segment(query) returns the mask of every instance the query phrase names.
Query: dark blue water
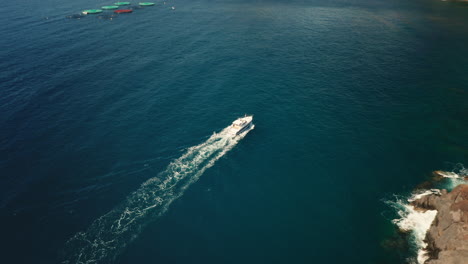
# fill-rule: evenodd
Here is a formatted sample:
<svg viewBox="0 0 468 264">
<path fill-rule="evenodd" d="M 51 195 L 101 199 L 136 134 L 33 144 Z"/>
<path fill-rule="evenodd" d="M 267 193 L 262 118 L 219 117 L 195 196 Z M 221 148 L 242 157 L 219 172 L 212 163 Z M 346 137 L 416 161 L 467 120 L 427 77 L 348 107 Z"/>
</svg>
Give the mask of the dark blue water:
<svg viewBox="0 0 468 264">
<path fill-rule="evenodd" d="M 468 5 L 426 0 L 243 1 L 175 0 L 108 20 L 93 16 L 66 20 L 67 15 L 109 4 L 105 1 L 80 0 L 65 2 L 56 0 L 32 1 L 8 1 L 2 5 L 0 51 L 0 257 L 1 263 L 76 263 L 97 260 L 91 256 L 103 256 L 96 263 L 403 263 L 408 254 L 385 249 L 381 243 L 394 231 L 384 200 L 395 193 L 409 192 L 433 170 L 453 168 L 455 163 L 468 164 L 468 49 Z M 218 145 L 210 141 L 213 132 L 220 131 L 244 113 L 254 114 L 255 129 L 235 144 Z M 140 187 L 148 180 L 164 180 L 183 167 L 190 168 L 186 178 L 176 182 L 177 188 L 171 191 L 160 190 L 158 186 Z M 168 209 L 143 210 L 161 196 Z M 125 214 L 129 230 L 115 233 L 115 224 Z M 188 153 L 192 154 L 173 171 L 170 163 Z M 210 145 L 190 153 L 188 148 L 205 143 Z M 209 149 L 212 156 L 202 156 Z M 126 207 L 135 210 L 127 214 Z"/>
</svg>

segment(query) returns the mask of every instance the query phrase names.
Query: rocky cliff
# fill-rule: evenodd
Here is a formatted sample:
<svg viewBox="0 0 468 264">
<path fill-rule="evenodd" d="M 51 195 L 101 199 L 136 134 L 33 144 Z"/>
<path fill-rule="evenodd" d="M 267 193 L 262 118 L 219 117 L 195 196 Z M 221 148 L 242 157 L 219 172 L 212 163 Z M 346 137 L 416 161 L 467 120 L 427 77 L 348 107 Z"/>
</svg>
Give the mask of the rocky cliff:
<svg viewBox="0 0 468 264">
<path fill-rule="evenodd" d="M 412 205 L 418 210 L 437 210 L 437 215 L 427 233 L 425 240 L 428 245 L 426 249 L 429 253 L 429 258 L 424 264 L 468 264 L 468 184 L 461 184 L 448 193 L 446 190 L 442 190 L 440 194 L 433 194 L 425 196 L 412 202 Z"/>
</svg>

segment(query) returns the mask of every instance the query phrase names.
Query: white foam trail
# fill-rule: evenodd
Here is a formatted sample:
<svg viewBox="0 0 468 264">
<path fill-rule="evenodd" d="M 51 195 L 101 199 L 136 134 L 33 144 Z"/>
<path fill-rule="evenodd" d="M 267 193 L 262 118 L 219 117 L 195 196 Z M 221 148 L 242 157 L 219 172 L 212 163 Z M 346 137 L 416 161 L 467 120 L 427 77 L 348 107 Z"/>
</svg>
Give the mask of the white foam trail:
<svg viewBox="0 0 468 264">
<path fill-rule="evenodd" d="M 390 202 L 391 205 L 397 209 L 397 213 L 401 217 L 392 221 L 399 227 L 399 229 L 405 232 L 411 232 L 411 239 L 417 249 L 417 263 L 422 264 L 428 259 L 426 247 L 428 246 L 424 241 L 426 234 L 435 218 L 437 214 L 437 210 L 429 210 L 425 211 L 415 210 L 414 206 L 410 205 L 411 202 L 421 198 L 424 196 L 432 194 L 440 194 L 440 190 L 436 189 L 432 189 L 421 193 L 413 194 L 408 200 L 399 199 L 395 202 Z"/>
<path fill-rule="evenodd" d="M 147 223 L 156 219 L 164 213 L 172 202 L 183 194 L 185 190 L 203 174 L 205 170 L 213 166 L 215 162 L 236 145 L 254 126 L 234 138 L 229 133 L 229 127 L 224 129 L 219 133 L 214 134 L 202 144 L 189 148 L 181 157 L 171 162 L 165 171 L 156 177 L 150 179 L 141 185 L 139 189 L 130 195 L 122 204 L 93 222 L 87 231 L 78 233 L 67 242 L 65 249 L 62 263 L 76 264 L 107 263 L 113 262 L 116 257 L 130 241 L 136 238 Z"/>
</svg>

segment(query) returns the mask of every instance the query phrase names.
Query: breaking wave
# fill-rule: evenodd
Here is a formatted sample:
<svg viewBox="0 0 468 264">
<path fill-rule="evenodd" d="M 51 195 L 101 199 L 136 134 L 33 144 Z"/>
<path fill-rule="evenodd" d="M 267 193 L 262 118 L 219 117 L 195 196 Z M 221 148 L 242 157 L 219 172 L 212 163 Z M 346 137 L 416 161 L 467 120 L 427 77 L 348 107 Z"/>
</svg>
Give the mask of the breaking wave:
<svg viewBox="0 0 468 264">
<path fill-rule="evenodd" d="M 411 236 L 411 241 L 417 252 L 416 261 L 409 259 L 410 263 L 416 263 L 423 264 L 428 258 L 426 248 L 428 244 L 424 241 L 426 234 L 437 214 L 437 210 L 430 210 L 424 211 L 416 210 L 410 203 L 413 201 L 434 193 L 441 193 L 437 188 L 414 194 L 408 199 L 398 198 L 394 201 L 388 203 L 397 210 L 397 213 L 400 218 L 393 220 L 393 223 L 397 225 L 400 230 L 404 232 L 409 232 Z"/>
<path fill-rule="evenodd" d="M 426 234 L 435 218 L 437 214 L 437 210 L 418 210 L 410 203 L 430 194 L 436 194 L 440 195 L 440 189 L 431 189 L 429 190 L 424 190 L 414 193 L 408 198 L 397 197 L 394 201 L 387 201 L 387 203 L 395 209 L 399 218 L 393 220 L 393 223 L 397 225 L 400 230 L 404 232 L 409 232 L 411 241 L 414 248 L 417 253 L 417 258 L 407 260 L 411 263 L 423 264 L 428 258 L 426 249 L 427 245 L 425 241 Z M 458 185 L 466 182 L 463 175 L 468 175 L 468 170 L 461 164 L 456 164 L 454 169 L 451 171 L 437 171 L 437 174 L 447 179 L 437 187 L 450 190 Z"/>
<path fill-rule="evenodd" d="M 236 145 L 254 126 L 235 138 L 228 133 L 229 127 L 224 129 L 219 133 L 215 133 L 202 144 L 188 148 L 183 155 L 169 164 L 166 170 L 142 184 L 140 188 L 128 196 L 124 202 L 106 214 L 95 220 L 85 232 L 79 232 L 66 243 L 62 263 L 74 264 L 107 263 L 113 262 L 117 256 L 125 247 L 129 243 L 138 236 L 146 224 L 156 219 L 165 213 L 171 203 L 182 195 L 191 184 L 198 180 L 205 170 L 213 166 L 215 162 Z"/>
<path fill-rule="evenodd" d="M 460 184 L 466 184 L 466 180 L 464 180 L 464 178 L 468 173 L 468 169 L 463 166 L 464 165 L 459 163 L 455 165 L 454 169 L 451 171 L 445 172 L 439 171 L 439 174 L 448 180 L 440 187 L 449 190 L 451 190 Z"/>
</svg>

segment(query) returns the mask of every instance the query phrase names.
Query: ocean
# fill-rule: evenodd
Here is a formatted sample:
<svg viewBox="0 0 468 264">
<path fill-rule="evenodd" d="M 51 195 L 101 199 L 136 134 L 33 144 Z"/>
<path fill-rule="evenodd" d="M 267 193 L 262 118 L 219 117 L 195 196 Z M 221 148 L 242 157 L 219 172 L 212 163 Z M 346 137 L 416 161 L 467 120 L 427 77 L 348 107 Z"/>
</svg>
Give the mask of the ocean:
<svg viewBox="0 0 468 264">
<path fill-rule="evenodd" d="M 18 0 L 2 3 L 0 55 L 0 259 L 2 263 L 330 263 L 391 264 L 412 262 L 416 253 L 413 246 L 401 245 L 393 219 L 399 215 L 387 202 L 397 195 L 407 196 L 435 170 L 455 170 L 468 165 L 468 5 L 431 0 L 275 0 L 255 1 L 233 0 L 157 0 L 156 5 L 114 17 L 89 15 L 77 19 L 66 16 L 113 3 L 105 0 L 45 1 Z M 254 115 L 255 128 L 236 140 L 226 136 L 223 131 L 235 119 L 246 114 Z"/>
</svg>

